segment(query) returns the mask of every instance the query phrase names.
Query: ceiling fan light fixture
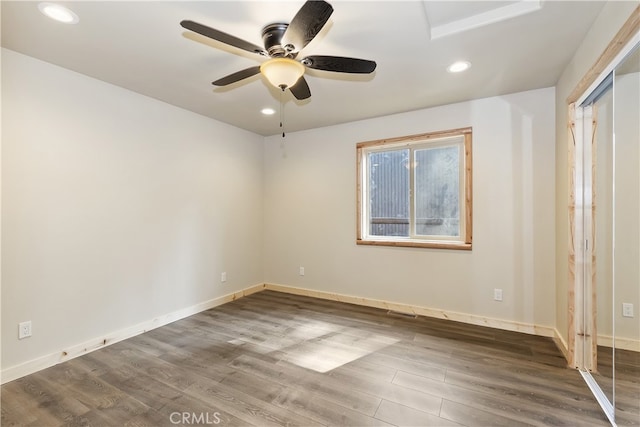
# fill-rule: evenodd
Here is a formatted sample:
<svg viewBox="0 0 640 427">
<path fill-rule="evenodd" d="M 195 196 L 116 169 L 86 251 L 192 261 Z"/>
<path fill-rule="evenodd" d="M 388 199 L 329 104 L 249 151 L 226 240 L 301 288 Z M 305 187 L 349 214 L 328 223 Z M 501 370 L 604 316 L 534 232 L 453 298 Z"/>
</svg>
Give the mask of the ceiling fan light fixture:
<svg viewBox="0 0 640 427">
<path fill-rule="evenodd" d="M 70 24 L 75 24 L 79 22 L 79 18 L 74 12 L 67 8 L 58 4 L 47 2 L 43 2 L 38 4 L 38 9 L 45 15 L 50 18 L 63 23 Z"/>
<path fill-rule="evenodd" d="M 305 68 L 301 63 L 292 59 L 278 57 L 280 58 L 273 58 L 263 63 L 260 67 L 260 71 L 274 87 L 283 89 L 286 88 L 291 88 L 300 78 L 304 74 Z"/>
<path fill-rule="evenodd" d="M 276 110 L 272 108 L 268 107 L 266 107 L 262 109 L 261 112 L 263 115 L 272 115 L 276 113 Z"/>
</svg>

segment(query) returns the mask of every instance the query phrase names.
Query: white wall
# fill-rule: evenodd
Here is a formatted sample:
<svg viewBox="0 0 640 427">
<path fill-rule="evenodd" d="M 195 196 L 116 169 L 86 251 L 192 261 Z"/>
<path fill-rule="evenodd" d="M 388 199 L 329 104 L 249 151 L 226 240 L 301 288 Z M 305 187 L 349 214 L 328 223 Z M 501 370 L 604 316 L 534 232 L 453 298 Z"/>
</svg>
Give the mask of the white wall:
<svg viewBox="0 0 640 427">
<path fill-rule="evenodd" d="M 556 179 L 556 237 L 556 317 L 557 329 L 563 339 L 567 341 L 569 315 L 568 310 L 568 280 L 569 276 L 568 263 L 569 234 L 568 229 L 568 209 L 562 208 L 568 206 L 567 111 L 567 98 L 582 78 L 597 60 L 618 31 L 630 16 L 637 6 L 637 2 L 608 1 L 605 5 L 572 59 L 565 69 L 556 85 L 556 155 L 555 159 Z"/>
<path fill-rule="evenodd" d="M 265 282 L 364 297 L 551 327 L 555 326 L 554 247 L 554 88 L 539 90 L 473 101 L 297 133 L 266 138 L 265 155 Z M 356 246 L 356 142 L 455 128 L 473 126 L 473 251 L 466 251 Z M 493 302 L 493 288 L 504 289 L 504 302 Z M 298 276 L 298 266 L 305 266 L 305 276 Z"/>
<path fill-rule="evenodd" d="M 2 49 L 2 365 L 3 370 L 106 334 L 262 282 L 262 207 L 263 141 L 262 137 L 64 69 Z M 18 341 L 17 322 L 33 321 L 33 337 Z M 228 272 L 228 283 L 220 284 L 220 272 Z"/>
</svg>

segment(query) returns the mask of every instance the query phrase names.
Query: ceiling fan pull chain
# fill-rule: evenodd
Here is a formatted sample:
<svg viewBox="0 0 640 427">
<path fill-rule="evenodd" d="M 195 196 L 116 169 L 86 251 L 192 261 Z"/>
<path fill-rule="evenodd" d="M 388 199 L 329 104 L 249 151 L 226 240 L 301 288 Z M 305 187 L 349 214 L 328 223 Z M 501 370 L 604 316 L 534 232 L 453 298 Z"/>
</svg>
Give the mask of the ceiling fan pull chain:
<svg viewBox="0 0 640 427">
<path fill-rule="evenodd" d="M 280 88 L 282 89 L 280 95 L 280 127 L 282 130 L 282 138 L 285 138 L 284 121 L 284 111 L 283 96 L 285 89 L 284 85 Z"/>
</svg>

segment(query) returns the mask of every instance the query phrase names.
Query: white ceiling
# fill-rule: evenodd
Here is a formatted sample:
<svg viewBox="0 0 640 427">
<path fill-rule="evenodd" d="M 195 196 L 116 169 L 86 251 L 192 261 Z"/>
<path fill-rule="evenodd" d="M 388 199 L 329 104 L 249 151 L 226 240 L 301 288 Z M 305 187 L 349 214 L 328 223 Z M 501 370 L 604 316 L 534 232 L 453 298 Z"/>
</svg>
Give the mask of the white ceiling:
<svg viewBox="0 0 640 427">
<path fill-rule="evenodd" d="M 306 77 L 312 94 L 309 100 L 297 101 L 288 91 L 284 94 L 286 130 L 294 131 L 419 109 L 477 98 L 553 86 L 603 6 L 601 1 L 357 1 L 329 0 L 335 11 L 318 36 L 301 53 L 300 58 L 309 55 L 347 56 L 375 60 L 379 66 L 372 75 L 347 75 L 307 69 Z M 135 2 L 111 1 L 61 2 L 80 16 L 79 24 L 66 25 L 51 20 L 40 13 L 36 2 L 2 0 L 2 46 L 263 135 L 279 134 L 279 116 L 264 116 L 259 111 L 267 105 L 279 110 L 280 92 L 258 75 L 224 88 L 215 88 L 210 82 L 230 73 L 259 64 L 265 58 L 224 45 L 183 29 L 180 20 L 189 19 L 233 35 L 261 46 L 261 28 L 272 22 L 289 22 L 304 1 L 273 2 L 269 1 L 147 1 Z M 446 67 L 459 58 L 470 61 L 472 68 L 461 74 L 446 73 Z"/>
</svg>

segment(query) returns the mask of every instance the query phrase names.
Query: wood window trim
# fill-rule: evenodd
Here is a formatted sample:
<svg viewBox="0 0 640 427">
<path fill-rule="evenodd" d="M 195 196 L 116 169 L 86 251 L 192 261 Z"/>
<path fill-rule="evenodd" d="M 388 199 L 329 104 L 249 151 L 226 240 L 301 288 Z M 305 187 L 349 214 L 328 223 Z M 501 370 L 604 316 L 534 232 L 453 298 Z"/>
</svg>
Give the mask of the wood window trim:
<svg viewBox="0 0 640 427">
<path fill-rule="evenodd" d="M 356 199 L 357 212 L 356 225 L 357 229 L 356 244 L 361 245 L 423 248 L 465 250 L 472 250 L 472 165 L 472 127 L 461 128 L 406 136 L 360 142 L 356 144 Z M 362 158 L 364 149 L 377 146 L 394 145 L 404 143 L 410 144 L 425 141 L 435 140 L 455 136 L 464 136 L 464 186 L 465 224 L 464 241 L 452 241 L 440 240 L 436 241 L 406 240 L 373 240 L 365 239 L 363 235 L 363 209 L 364 205 L 363 196 L 363 169 Z"/>
</svg>

